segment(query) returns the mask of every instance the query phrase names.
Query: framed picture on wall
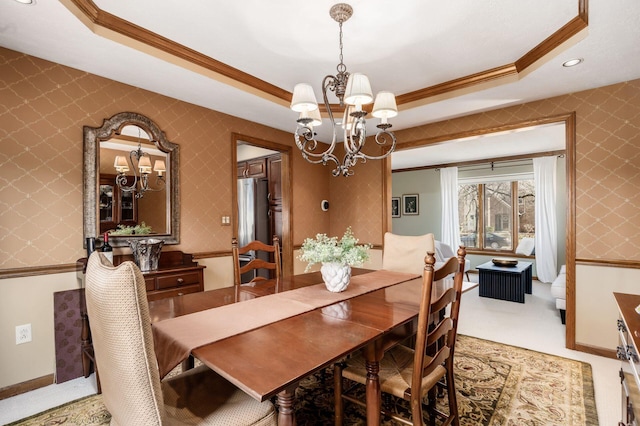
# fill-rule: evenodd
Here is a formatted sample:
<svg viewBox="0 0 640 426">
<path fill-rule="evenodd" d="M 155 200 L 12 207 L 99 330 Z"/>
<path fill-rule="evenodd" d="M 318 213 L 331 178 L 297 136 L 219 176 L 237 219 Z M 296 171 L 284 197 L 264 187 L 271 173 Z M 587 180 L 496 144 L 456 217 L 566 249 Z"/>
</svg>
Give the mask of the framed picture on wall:
<svg viewBox="0 0 640 426">
<path fill-rule="evenodd" d="M 400 206 L 400 197 L 392 197 L 391 200 L 391 214 L 392 218 L 397 218 L 401 217 Z"/>
<path fill-rule="evenodd" d="M 419 215 L 419 204 L 418 202 L 419 198 L 418 194 L 407 194 L 402 196 L 402 208 L 403 206 L 402 214 L 407 215 Z"/>
</svg>

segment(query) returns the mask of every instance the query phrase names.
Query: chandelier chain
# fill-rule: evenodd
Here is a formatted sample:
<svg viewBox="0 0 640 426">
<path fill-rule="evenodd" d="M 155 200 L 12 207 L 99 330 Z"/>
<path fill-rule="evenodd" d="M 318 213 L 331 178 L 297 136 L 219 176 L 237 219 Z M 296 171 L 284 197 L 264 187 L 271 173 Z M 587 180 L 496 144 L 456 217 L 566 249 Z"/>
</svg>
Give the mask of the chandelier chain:
<svg viewBox="0 0 640 426">
<path fill-rule="evenodd" d="M 346 71 L 346 67 L 344 63 L 343 62 L 343 37 L 342 22 L 340 22 L 339 25 L 339 48 L 340 52 L 339 57 L 340 62 L 337 67 L 337 71 L 340 73 L 344 73 Z"/>
</svg>

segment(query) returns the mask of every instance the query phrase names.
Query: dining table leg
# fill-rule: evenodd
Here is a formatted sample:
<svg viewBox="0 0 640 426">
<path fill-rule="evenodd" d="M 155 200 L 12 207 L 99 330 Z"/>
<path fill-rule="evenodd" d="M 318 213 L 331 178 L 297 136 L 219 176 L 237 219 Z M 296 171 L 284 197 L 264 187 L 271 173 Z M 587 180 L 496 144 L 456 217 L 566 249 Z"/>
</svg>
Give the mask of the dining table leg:
<svg viewBox="0 0 640 426">
<path fill-rule="evenodd" d="M 383 355 L 378 346 L 374 344 L 364 348 L 365 364 L 367 373 L 366 380 L 366 413 L 368 426 L 379 426 L 381 419 L 381 392 L 379 378 L 379 374 L 380 360 Z"/>
<path fill-rule="evenodd" d="M 295 390 L 298 386 L 294 386 L 286 389 L 282 391 L 277 394 L 278 418 L 277 424 L 280 426 L 295 426 L 296 424 L 295 413 L 294 408 L 295 394 Z"/>
</svg>

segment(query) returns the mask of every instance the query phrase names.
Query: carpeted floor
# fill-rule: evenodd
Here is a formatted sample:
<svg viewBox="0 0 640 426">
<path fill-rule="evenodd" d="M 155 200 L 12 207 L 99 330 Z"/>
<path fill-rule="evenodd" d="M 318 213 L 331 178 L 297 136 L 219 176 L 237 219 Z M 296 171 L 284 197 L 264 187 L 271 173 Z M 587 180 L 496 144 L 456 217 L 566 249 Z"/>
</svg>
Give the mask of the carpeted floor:
<svg viewBox="0 0 640 426">
<path fill-rule="evenodd" d="M 461 425 L 598 425 L 590 364 L 480 339 L 459 335 L 456 350 L 456 383 Z M 319 373 L 304 380 L 296 391 L 297 399 L 296 413 L 298 425 L 328 425 L 333 423 L 333 393 L 331 372 L 327 371 L 324 377 Z M 37 415 L 11 424 L 24 426 L 47 425 L 100 425 L 109 424 L 110 416 L 103 404 L 99 394 L 72 402 Z M 366 424 L 364 410 L 348 402 L 345 406 L 345 424 L 352 425 Z M 407 411 L 407 404 L 392 397 L 384 401 L 396 410 Z M 383 420 L 382 425 L 396 425 L 392 420 Z"/>
</svg>

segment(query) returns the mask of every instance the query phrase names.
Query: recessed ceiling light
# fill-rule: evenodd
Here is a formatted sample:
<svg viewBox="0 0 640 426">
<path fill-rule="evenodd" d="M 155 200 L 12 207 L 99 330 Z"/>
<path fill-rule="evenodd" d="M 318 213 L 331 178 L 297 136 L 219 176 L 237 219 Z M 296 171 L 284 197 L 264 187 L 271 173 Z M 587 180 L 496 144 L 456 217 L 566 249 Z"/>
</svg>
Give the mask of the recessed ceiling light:
<svg viewBox="0 0 640 426">
<path fill-rule="evenodd" d="M 31 5 L 35 4 L 35 0 L 15 0 L 16 2 L 27 5 Z"/>
<path fill-rule="evenodd" d="M 572 67 L 577 65 L 583 62 L 583 59 L 581 58 L 576 58 L 567 61 L 562 64 L 564 68 L 565 67 Z"/>
</svg>

